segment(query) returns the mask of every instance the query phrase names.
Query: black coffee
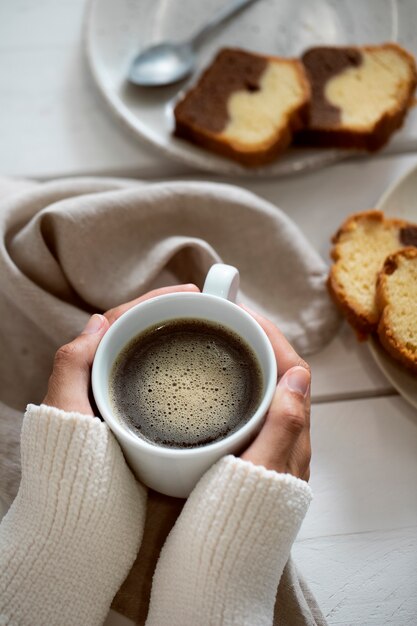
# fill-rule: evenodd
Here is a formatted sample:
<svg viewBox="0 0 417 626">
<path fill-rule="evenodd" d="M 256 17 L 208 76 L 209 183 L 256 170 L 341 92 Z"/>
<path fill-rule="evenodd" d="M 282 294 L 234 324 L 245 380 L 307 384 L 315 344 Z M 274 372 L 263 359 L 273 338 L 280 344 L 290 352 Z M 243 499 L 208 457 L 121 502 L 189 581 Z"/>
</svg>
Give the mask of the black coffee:
<svg viewBox="0 0 417 626">
<path fill-rule="evenodd" d="M 220 325 L 205 321 L 185 319 L 165 322 L 146 330 L 133 339 L 120 353 L 113 367 L 110 384 L 110 398 L 114 411 L 128 428 L 148 441 L 158 445 L 179 448 L 195 447 L 220 440 L 240 428 L 253 414 L 260 402 L 263 391 L 262 374 L 256 357 L 251 349 L 239 336 Z"/>
</svg>

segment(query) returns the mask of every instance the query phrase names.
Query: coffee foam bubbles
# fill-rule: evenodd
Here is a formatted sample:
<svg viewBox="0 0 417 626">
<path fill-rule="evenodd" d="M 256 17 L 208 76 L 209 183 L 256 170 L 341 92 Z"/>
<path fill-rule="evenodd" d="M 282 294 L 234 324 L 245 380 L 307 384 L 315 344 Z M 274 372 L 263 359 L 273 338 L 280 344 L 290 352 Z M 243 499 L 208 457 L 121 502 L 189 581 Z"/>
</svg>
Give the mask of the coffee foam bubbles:
<svg viewBox="0 0 417 626">
<path fill-rule="evenodd" d="M 113 407 L 123 422 L 131 429 L 152 442 L 173 447 L 188 447 L 202 445 L 224 437 L 235 430 L 251 417 L 260 399 L 262 382 L 259 366 L 255 356 L 246 344 L 235 334 L 218 325 L 199 321 L 180 320 L 151 329 L 134 339 L 123 351 L 116 362 L 112 379 L 111 398 Z"/>
</svg>

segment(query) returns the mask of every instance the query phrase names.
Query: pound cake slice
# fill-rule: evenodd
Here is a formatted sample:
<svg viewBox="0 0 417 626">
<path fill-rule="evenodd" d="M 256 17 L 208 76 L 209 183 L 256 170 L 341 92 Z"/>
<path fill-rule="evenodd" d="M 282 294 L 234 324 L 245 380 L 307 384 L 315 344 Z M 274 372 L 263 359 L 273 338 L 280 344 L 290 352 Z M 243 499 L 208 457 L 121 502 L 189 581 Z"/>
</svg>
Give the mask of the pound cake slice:
<svg viewBox="0 0 417 626">
<path fill-rule="evenodd" d="M 370 151 L 378 150 L 386 143 L 394 131 L 401 126 L 413 99 L 413 95 L 417 82 L 417 73 L 415 59 L 405 50 L 395 43 L 386 43 L 381 45 L 358 47 L 318 47 L 307 50 L 301 58 L 311 86 L 312 97 L 307 128 L 298 135 L 297 143 L 326 147 L 353 148 Z"/>
<path fill-rule="evenodd" d="M 380 318 L 378 326 L 378 334 L 380 342 L 389 354 L 417 374 L 417 248 L 408 247 L 389 256 L 385 261 L 383 268 L 378 277 L 376 292 L 377 303 L 380 313 Z"/>
<path fill-rule="evenodd" d="M 293 132 L 304 126 L 310 95 L 310 88 L 301 62 L 295 59 L 264 56 L 238 49 L 222 49 L 194 87 L 179 102 L 174 109 L 175 123 L 175 135 L 237 161 L 243 165 L 256 167 L 269 162 L 286 149 L 292 140 Z"/>
<path fill-rule="evenodd" d="M 357 331 L 359 336 L 368 334 L 376 331 L 380 315 L 376 300 L 376 288 L 377 278 L 387 256 L 406 246 L 417 245 L 417 227 L 399 219 L 385 219 L 381 211 L 371 210 L 355 214 L 348 218 L 333 238 L 333 247 L 330 254 L 335 263 L 331 268 L 327 284 L 332 297 L 347 319 Z"/>
</svg>

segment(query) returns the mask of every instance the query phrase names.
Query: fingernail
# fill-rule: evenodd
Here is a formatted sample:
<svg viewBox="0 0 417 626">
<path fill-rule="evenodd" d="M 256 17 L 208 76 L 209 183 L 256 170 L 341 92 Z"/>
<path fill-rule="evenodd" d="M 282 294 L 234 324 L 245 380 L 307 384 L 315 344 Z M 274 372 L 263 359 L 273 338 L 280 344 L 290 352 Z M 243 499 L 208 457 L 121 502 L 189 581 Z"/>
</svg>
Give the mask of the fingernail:
<svg viewBox="0 0 417 626">
<path fill-rule="evenodd" d="M 289 371 L 285 377 L 285 381 L 288 387 L 291 391 L 299 394 L 304 397 L 307 395 L 310 385 L 310 376 L 309 371 L 302 367 L 296 367 Z"/>
<path fill-rule="evenodd" d="M 101 314 L 95 314 L 90 317 L 90 318 L 87 324 L 81 334 L 92 334 L 96 333 L 102 328 L 103 324 L 104 318 Z"/>
</svg>

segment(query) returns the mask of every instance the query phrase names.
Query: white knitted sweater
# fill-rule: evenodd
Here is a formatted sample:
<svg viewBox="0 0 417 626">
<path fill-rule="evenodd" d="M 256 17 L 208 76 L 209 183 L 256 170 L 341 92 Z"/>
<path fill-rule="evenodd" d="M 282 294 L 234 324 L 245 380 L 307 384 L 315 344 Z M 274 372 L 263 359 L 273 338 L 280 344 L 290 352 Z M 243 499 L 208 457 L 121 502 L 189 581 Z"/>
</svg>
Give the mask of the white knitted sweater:
<svg viewBox="0 0 417 626">
<path fill-rule="evenodd" d="M 146 510 L 146 491 L 133 477 L 114 438 L 105 424 L 98 419 L 74 413 L 66 413 L 49 407 L 29 405 L 24 420 L 21 439 L 22 477 L 19 493 L 0 526 L 0 625 L 27 626 L 86 626 L 102 624 L 114 595 L 126 576 L 137 554 L 141 542 Z M 161 553 L 154 578 L 147 626 L 271 626 L 277 585 L 311 498 L 311 490 L 305 482 L 286 474 L 279 474 L 231 456 L 222 459 L 204 475 L 190 496 Z"/>
</svg>

